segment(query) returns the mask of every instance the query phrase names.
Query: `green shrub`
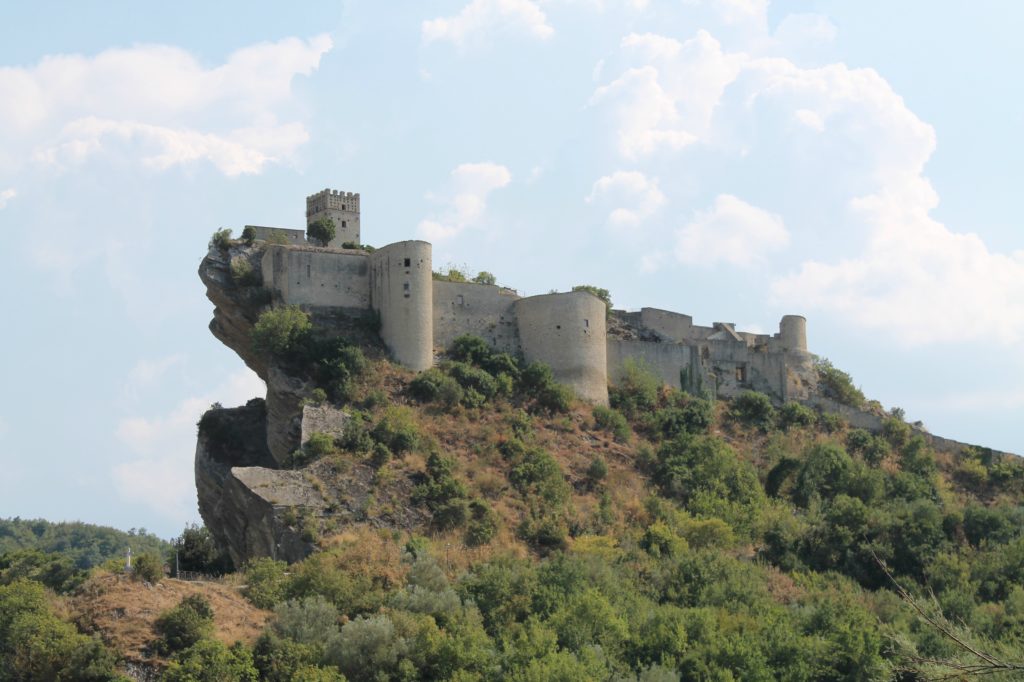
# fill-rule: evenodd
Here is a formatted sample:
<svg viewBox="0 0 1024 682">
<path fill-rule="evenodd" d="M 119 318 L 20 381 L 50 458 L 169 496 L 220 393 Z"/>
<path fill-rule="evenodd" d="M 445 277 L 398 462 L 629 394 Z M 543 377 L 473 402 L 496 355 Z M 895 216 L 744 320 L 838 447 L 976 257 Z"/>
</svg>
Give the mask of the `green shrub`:
<svg viewBox="0 0 1024 682">
<path fill-rule="evenodd" d="M 262 609 L 270 609 L 283 600 L 288 580 L 287 572 L 288 566 L 285 562 L 272 559 L 268 557 L 261 557 L 249 561 L 242 569 L 245 577 L 245 586 L 242 590 L 243 595 L 255 606 Z"/>
<path fill-rule="evenodd" d="M 226 251 L 230 248 L 232 239 L 232 230 L 229 228 L 223 228 L 214 232 L 209 243 L 209 248 L 216 248 L 222 251 Z"/>
<path fill-rule="evenodd" d="M 827 358 L 816 358 L 815 367 L 818 377 L 819 389 L 824 395 L 840 403 L 857 408 L 861 407 L 866 400 L 862 391 L 853 384 L 852 377 L 847 373 L 835 368 Z"/>
<path fill-rule="evenodd" d="M 420 440 L 420 436 L 414 413 L 407 408 L 399 406 L 393 406 L 386 409 L 383 415 L 370 433 L 373 440 L 384 445 L 395 455 L 416 449 Z"/>
<path fill-rule="evenodd" d="M 634 421 L 643 415 L 653 412 L 657 408 L 659 391 L 663 385 L 660 379 L 644 365 L 629 358 L 624 363 L 621 376 L 614 386 L 609 389 L 609 398 L 611 407 L 619 410 L 629 419 Z"/>
<path fill-rule="evenodd" d="M 463 525 L 470 513 L 470 507 L 466 489 L 463 483 L 454 476 L 454 461 L 435 452 L 428 455 L 425 479 L 414 488 L 412 499 L 417 503 L 424 504 L 431 510 L 435 527 L 444 530 Z"/>
<path fill-rule="evenodd" d="M 557 383 L 549 366 L 539 362 L 533 362 L 522 371 L 520 379 L 520 393 L 526 399 L 532 399 L 531 410 L 551 414 L 567 413 L 571 407 L 573 393 L 570 389 Z"/>
<path fill-rule="evenodd" d="M 200 594 L 194 594 L 185 597 L 173 608 L 161 614 L 154 623 L 154 628 L 160 637 L 155 646 L 162 653 L 181 651 L 190 647 L 213 633 L 213 610 L 208 600 Z"/>
<path fill-rule="evenodd" d="M 895 417 L 889 417 L 884 420 L 882 428 L 882 436 L 891 444 L 893 448 L 899 449 L 905 446 L 910 439 L 912 432 L 910 425 Z"/>
<path fill-rule="evenodd" d="M 697 434 L 707 432 L 713 420 L 714 406 L 710 400 L 695 398 L 691 398 L 681 406 L 670 406 L 658 410 L 645 420 L 645 429 L 653 435 L 665 439 L 671 439 L 683 434 Z"/>
<path fill-rule="evenodd" d="M 496 277 L 492 273 L 485 271 L 480 271 L 476 276 L 472 278 L 472 282 L 479 284 L 492 285 L 496 285 Z"/>
<path fill-rule="evenodd" d="M 238 286 L 259 286 L 263 283 L 261 273 L 253 268 L 249 259 L 244 256 L 237 256 L 231 259 L 230 267 L 232 279 Z"/>
<path fill-rule="evenodd" d="M 419 374 L 410 382 L 409 391 L 413 398 L 422 402 L 436 402 L 440 404 L 446 409 L 450 410 L 462 403 L 464 395 L 463 389 L 456 380 L 446 374 L 440 368 L 431 368 Z"/>
<path fill-rule="evenodd" d="M 245 226 L 241 234 L 241 238 L 247 245 L 251 245 L 255 242 L 256 236 L 255 228 L 252 226 Z"/>
<path fill-rule="evenodd" d="M 286 233 L 283 230 L 275 229 L 269 232 L 266 239 L 266 242 L 271 245 L 289 245 L 290 241 Z"/>
<path fill-rule="evenodd" d="M 320 432 L 312 432 L 304 447 L 312 458 L 318 458 L 333 454 L 336 450 L 336 446 L 334 438 L 328 434 Z"/>
<path fill-rule="evenodd" d="M 223 682 L 229 680 L 233 682 L 256 682 L 259 678 L 250 652 L 242 643 L 237 642 L 229 648 L 217 640 L 206 639 L 175 655 L 161 679 L 165 682 Z"/>
<path fill-rule="evenodd" d="M 745 425 L 755 427 L 763 431 L 769 430 L 774 423 L 776 414 L 770 398 L 765 394 L 753 391 L 745 391 L 732 400 L 729 413 L 732 418 Z"/>
<path fill-rule="evenodd" d="M 801 506 L 807 506 L 813 497 L 828 500 L 841 493 L 846 493 L 853 473 L 853 462 L 845 451 L 839 446 L 833 443 L 820 443 L 809 448 L 804 457 L 804 461 L 798 474 L 793 499 Z"/>
<path fill-rule="evenodd" d="M 463 390 L 462 403 L 468 407 L 477 407 L 481 406 L 494 397 L 498 391 L 497 381 L 486 371 L 462 362 L 447 362 L 445 368 L 448 373 L 460 386 Z"/>
<path fill-rule="evenodd" d="M 159 555 L 152 553 L 147 553 L 137 556 L 132 560 L 133 578 L 137 580 L 142 580 L 154 584 L 158 583 L 164 576 L 164 563 L 162 559 Z"/>
<path fill-rule="evenodd" d="M 564 520 L 559 516 L 551 514 L 532 514 L 523 520 L 517 530 L 517 535 L 535 549 L 543 554 L 565 549 L 567 545 L 568 528 Z"/>
<path fill-rule="evenodd" d="M 591 486 L 595 486 L 607 477 L 608 469 L 607 464 L 601 456 L 597 454 L 591 462 L 586 471 L 587 479 Z"/>
<path fill-rule="evenodd" d="M 511 468 L 508 477 L 511 484 L 524 496 L 537 496 L 549 505 L 560 505 L 569 498 L 569 487 L 558 463 L 549 453 L 540 447 L 518 444 L 510 440 L 503 444 L 503 454 L 510 460 Z"/>
<path fill-rule="evenodd" d="M 334 222 L 330 217 L 323 219 L 319 219 L 311 223 L 307 227 L 307 239 L 312 242 L 320 244 L 322 246 L 327 246 L 336 237 L 336 226 Z"/>
<path fill-rule="evenodd" d="M 577 285 L 572 287 L 572 292 L 583 291 L 590 293 L 598 298 L 605 303 L 606 309 L 606 314 L 610 314 L 612 307 L 612 302 L 609 291 L 603 288 L 597 287 L 593 285 Z"/>
<path fill-rule="evenodd" d="M 628 442 L 631 438 L 632 432 L 624 415 L 616 410 L 599 405 L 593 407 L 593 415 L 596 427 L 610 432 L 617 442 L 624 443 Z"/>
<path fill-rule="evenodd" d="M 485 340 L 475 335 L 466 334 L 458 337 L 452 342 L 447 351 L 450 358 L 454 360 L 480 366 L 484 362 L 492 356 L 492 350 Z"/>
<path fill-rule="evenodd" d="M 793 427 L 807 428 L 813 426 L 817 421 L 815 412 L 809 408 L 798 403 L 790 401 L 784 404 L 778 411 L 778 424 L 781 429 L 787 430 Z"/>
<path fill-rule="evenodd" d="M 297 305 L 287 305 L 268 309 L 261 314 L 251 332 L 253 346 L 257 351 L 280 357 L 298 349 L 313 328 L 308 314 Z"/>
<path fill-rule="evenodd" d="M 498 531 L 498 516 L 484 500 L 475 499 L 469 502 L 469 517 L 464 538 L 465 544 L 470 547 L 476 547 L 486 544 L 492 540 Z"/>
<path fill-rule="evenodd" d="M 209 530 L 204 526 L 190 524 L 185 527 L 181 535 L 173 541 L 174 553 L 172 557 L 176 570 L 193 571 L 219 575 L 231 569 L 231 560 L 227 555 L 217 544 Z"/>
</svg>

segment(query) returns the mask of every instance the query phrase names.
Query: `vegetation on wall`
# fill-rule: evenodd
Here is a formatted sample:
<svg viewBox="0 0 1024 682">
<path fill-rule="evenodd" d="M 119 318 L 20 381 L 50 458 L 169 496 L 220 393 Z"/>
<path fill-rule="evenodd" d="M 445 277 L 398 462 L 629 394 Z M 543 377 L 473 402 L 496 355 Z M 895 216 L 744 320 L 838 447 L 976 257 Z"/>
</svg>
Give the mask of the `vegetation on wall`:
<svg viewBox="0 0 1024 682">
<path fill-rule="evenodd" d="M 307 240 L 313 243 L 323 246 L 327 246 L 336 236 L 336 226 L 333 220 L 329 217 L 319 219 L 308 224 L 307 229 Z"/>
</svg>

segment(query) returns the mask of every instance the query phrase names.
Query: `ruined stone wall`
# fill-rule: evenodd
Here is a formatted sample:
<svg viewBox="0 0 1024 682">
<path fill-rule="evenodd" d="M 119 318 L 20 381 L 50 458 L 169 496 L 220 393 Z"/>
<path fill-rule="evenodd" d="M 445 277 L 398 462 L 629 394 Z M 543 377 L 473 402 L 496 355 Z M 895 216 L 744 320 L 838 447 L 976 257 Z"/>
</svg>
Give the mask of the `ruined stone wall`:
<svg viewBox="0 0 1024 682">
<path fill-rule="evenodd" d="M 518 322 L 514 306 L 518 297 L 509 290 L 493 285 L 435 280 L 433 284 L 433 341 L 435 348 L 442 351 L 448 348 L 454 339 L 467 333 L 481 337 L 497 350 L 515 355 L 521 352 Z"/>
<path fill-rule="evenodd" d="M 599 404 L 607 404 L 607 367 L 606 308 L 603 301 L 589 293 L 580 291 L 527 297 L 517 300 L 514 305 L 519 325 L 519 332 L 523 356 L 527 362 L 540 361 L 550 366 L 556 379 L 574 389 L 581 398 Z"/>
<path fill-rule="evenodd" d="M 262 270 L 264 286 L 272 290 L 281 301 L 288 304 L 366 309 L 370 307 L 369 261 L 366 253 L 354 251 L 341 252 L 312 248 L 299 248 L 280 245 L 268 245 L 262 259 Z"/>
<path fill-rule="evenodd" d="M 372 308 L 380 314 L 380 335 L 395 361 L 412 370 L 423 371 L 433 365 L 433 305 L 432 248 L 430 243 L 414 240 L 394 243 L 381 248 L 370 255 L 370 299 Z"/>
<path fill-rule="evenodd" d="M 714 386 L 706 377 L 700 361 L 699 347 L 668 342 L 658 343 L 637 340 L 619 339 L 608 337 L 607 342 L 607 362 L 609 382 L 614 385 L 621 381 L 627 362 L 631 360 L 654 374 L 670 387 L 698 393 L 705 387 L 713 390 Z"/>
<path fill-rule="evenodd" d="M 253 228 L 255 237 L 254 238 L 258 240 L 267 241 L 273 236 L 283 236 L 290 245 L 306 245 L 305 231 L 294 229 L 269 227 L 265 226 L 257 226 L 245 225 L 246 228 Z"/>
<path fill-rule="evenodd" d="M 652 308 L 641 308 L 639 319 L 641 325 L 656 332 L 665 338 L 679 343 L 691 338 L 693 331 L 692 317 L 678 313 Z"/>
</svg>

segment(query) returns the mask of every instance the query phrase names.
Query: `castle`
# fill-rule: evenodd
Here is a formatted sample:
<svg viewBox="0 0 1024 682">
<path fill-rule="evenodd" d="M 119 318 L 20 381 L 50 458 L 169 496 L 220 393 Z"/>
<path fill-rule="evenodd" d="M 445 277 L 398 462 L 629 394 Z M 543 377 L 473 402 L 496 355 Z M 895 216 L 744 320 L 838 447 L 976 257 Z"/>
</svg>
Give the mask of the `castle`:
<svg viewBox="0 0 1024 682">
<path fill-rule="evenodd" d="M 694 325 L 691 316 L 647 307 L 637 312 L 607 310 L 604 301 L 586 291 L 519 297 L 514 290 L 493 285 L 432 279 L 432 244 L 417 240 L 396 242 L 370 252 L 353 246 L 360 245 L 360 194 L 327 189 L 307 197 L 307 224 L 328 217 L 334 221 L 338 234 L 325 248 L 307 244 L 304 231 L 252 226 L 257 239 L 270 240 L 262 258 L 263 281 L 276 302 L 362 313 L 373 310 L 380 318 L 380 336 L 395 361 L 417 372 L 429 368 L 454 339 L 467 333 L 481 337 L 495 348 L 529 361 L 548 363 L 556 379 L 574 389 L 579 396 L 594 403 L 607 404 L 609 380 L 614 384 L 631 362 L 642 363 L 668 385 L 697 393 L 707 391 L 716 396 L 731 397 L 745 390 L 758 390 L 781 402 L 811 398 L 817 381 L 811 356 L 807 351 L 805 318 L 794 315 L 783 316 L 777 335 L 738 332 L 732 323 L 716 322 L 710 327 Z"/>
</svg>

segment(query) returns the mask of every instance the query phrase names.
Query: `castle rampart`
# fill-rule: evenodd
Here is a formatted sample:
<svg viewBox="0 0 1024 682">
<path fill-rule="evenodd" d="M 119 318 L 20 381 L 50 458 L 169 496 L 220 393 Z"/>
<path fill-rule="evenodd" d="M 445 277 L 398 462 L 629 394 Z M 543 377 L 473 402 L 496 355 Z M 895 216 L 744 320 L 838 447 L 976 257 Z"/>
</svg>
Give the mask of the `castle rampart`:
<svg viewBox="0 0 1024 682">
<path fill-rule="evenodd" d="M 448 348 L 454 339 L 465 334 L 472 334 L 481 337 L 496 349 L 517 356 L 521 353 L 518 319 L 514 305 L 519 297 L 509 290 L 493 285 L 435 280 L 433 284 L 433 309 L 434 345 L 438 350 Z"/>
<path fill-rule="evenodd" d="M 370 294 L 369 259 L 365 253 L 357 251 L 341 252 L 312 248 L 296 248 L 279 245 L 267 245 L 262 261 L 263 284 L 275 293 L 285 304 L 367 309 L 371 304 Z"/>
<path fill-rule="evenodd" d="M 691 315 L 644 307 L 639 312 L 607 311 L 603 301 L 584 291 L 519 298 L 514 291 L 492 285 L 432 279 L 432 245 L 422 241 L 402 241 L 373 251 L 307 246 L 300 231 L 257 227 L 257 239 L 278 231 L 296 243 L 266 245 L 262 261 L 263 282 L 277 301 L 290 304 L 377 312 L 380 320 L 380 335 L 395 361 L 418 372 L 432 366 L 436 353 L 445 351 L 457 337 L 467 334 L 479 336 L 497 350 L 551 366 L 554 377 L 591 402 L 608 403 L 607 384 L 619 381 L 627 362 L 632 360 L 652 370 L 665 384 L 692 392 L 731 397 L 749 389 L 767 393 L 778 401 L 808 399 L 817 383 L 811 356 L 807 351 L 806 320 L 797 314 L 784 316 L 775 335 L 737 331 L 732 323 L 716 322 L 709 326 L 694 325 Z M 359 194 L 325 190 L 307 198 L 307 216 L 310 220 L 335 210 L 359 214 Z"/>
<path fill-rule="evenodd" d="M 557 379 L 573 388 L 580 397 L 597 404 L 608 404 L 607 384 L 606 307 L 604 302 L 589 292 L 577 291 L 536 296 L 519 299 L 515 304 L 523 356 L 527 362 L 540 361 L 549 365 Z"/>
</svg>

